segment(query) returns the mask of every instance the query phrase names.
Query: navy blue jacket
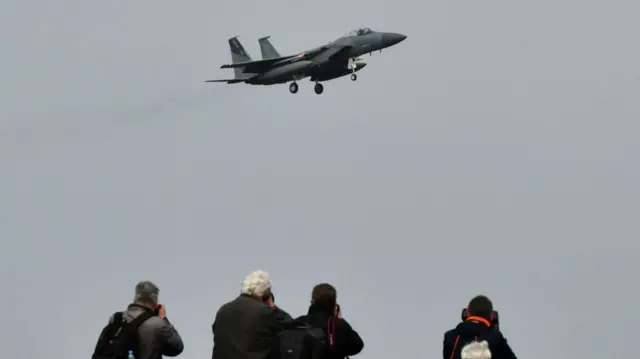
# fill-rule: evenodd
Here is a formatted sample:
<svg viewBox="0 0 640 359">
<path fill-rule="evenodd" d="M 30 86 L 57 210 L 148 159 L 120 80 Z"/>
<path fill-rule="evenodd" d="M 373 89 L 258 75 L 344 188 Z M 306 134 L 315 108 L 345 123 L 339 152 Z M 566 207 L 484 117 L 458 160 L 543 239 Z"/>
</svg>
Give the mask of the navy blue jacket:
<svg viewBox="0 0 640 359">
<path fill-rule="evenodd" d="M 462 322 L 453 329 L 448 331 L 444 334 L 443 347 L 443 359 L 460 359 L 461 351 L 462 347 L 476 338 L 479 341 L 487 341 L 489 345 L 489 349 L 492 354 L 492 359 L 517 359 L 506 339 L 499 330 L 490 327 L 481 320 L 473 320 L 472 316 L 466 321 Z"/>
<path fill-rule="evenodd" d="M 335 345 L 332 350 L 326 352 L 324 359 L 343 359 L 347 356 L 352 356 L 362 352 L 364 345 L 363 341 L 360 336 L 345 319 L 339 319 L 335 329 Z M 300 323 L 304 323 L 314 328 L 322 328 L 327 334 L 328 328 L 327 326 L 329 317 L 333 314 L 320 308 L 317 308 L 312 305 L 309 309 L 307 315 L 296 318 L 295 322 Z"/>
</svg>

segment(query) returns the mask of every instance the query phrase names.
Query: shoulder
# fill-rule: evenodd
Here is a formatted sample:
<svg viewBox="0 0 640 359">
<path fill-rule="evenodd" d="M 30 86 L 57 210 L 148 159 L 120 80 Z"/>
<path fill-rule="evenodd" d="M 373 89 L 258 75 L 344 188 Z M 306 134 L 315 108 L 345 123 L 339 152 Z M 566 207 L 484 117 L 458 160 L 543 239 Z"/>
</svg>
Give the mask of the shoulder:
<svg viewBox="0 0 640 359">
<path fill-rule="evenodd" d="M 116 312 L 112 314 L 111 314 L 108 320 L 108 323 L 111 324 L 113 323 L 117 315 L 122 315 L 122 312 Z"/>
<path fill-rule="evenodd" d="M 344 328 L 348 330 L 353 330 L 353 328 L 349 322 L 346 319 L 342 318 L 337 318 L 337 323 L 340 323 L 337 325 L 339 325 Z"/>
<path fill-rule="evenodd" d="M 163 330 L 169 326 L 168 322 L 162 318 L 158 316 L 153 316 L 143 322 L 140 326 L 140 330 L 143 331 L 150 332 L 148 331 L 158 332 Z"/>
<path fill-rule="evenodd" d="M 309 319 L 307 315 L 304 315 L 294 318 L 292 322 L 296 325 L 303 326 L 310 326 Z"/>
<path fill-rule="evenodd" d="M 218 308 L 217 313 L 219 313 L 223 312 L 227 310 L 235 305 L 237 299 L 234 299 L 234 300 L 227 302 L 223 304 Z"/>
<path fill-rule="evenodd" d="M 254 308 L 257 310 L 262 310 L 264 309 L 268 311 L 269 307 L 259 300 L 255 298 L 250 297 L 243 295 L 241 295 L 225 305 L 230 308 Z"/>
<path fill-rule="evenodd" d="M 454 329 L 447 330 L 444 334 L 443 338 L 445 342 L 453 342 L 458 334 L 457 328 L 452 328 Z"/>
<path fill-rule="evenodd" d="M 486 334 L 487 340 L 491 342 L 504 342 L 507 340 L 506 339 L 500 331 L 496 329 L 491 329 L 486 332 Z"/>
<path fill-rule="evenodd" d="M 252 316 L 262 318 L 277 318 L 277 312 L 264 303 L 257 299 L 241 295 L 237 298 L 230 302 L 228 308 L 234 313 L 242 312 L 246 316 Z"/>
<path fill-rule="evenodd" d="M 245 313 L 249 310 L 259 310 L 262 303 L 254 299 L 246 297 L 241 295 L 228 302 L 221 305 L 217 312 L 219 314 L 230 313 L 240 311 Z"/>
</svg>

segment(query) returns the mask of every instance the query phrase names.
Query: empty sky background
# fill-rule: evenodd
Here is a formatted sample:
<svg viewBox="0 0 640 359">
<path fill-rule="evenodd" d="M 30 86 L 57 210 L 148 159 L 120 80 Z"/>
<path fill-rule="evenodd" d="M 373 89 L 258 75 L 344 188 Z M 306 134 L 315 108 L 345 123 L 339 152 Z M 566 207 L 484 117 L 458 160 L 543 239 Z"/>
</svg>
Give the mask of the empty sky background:
<svg viewBox="0 0 640 359">
<path fill-rule="evenodd" d="M 295 316 L 305 312 L 313 284 L 326 280 L 337 285 L 344 313 L 367 342 L 362 359 L 431 358 L 440 356 L 443 331 L 456 324 L 462 307 L 478 292 L 490 294 L 501 313 L 505 334 L 521 358 L 619 358 L 628 355 L 637 335 L 638 214 L 640 81 L 638 1 L 552 0 L 528 1 L 467 0 L 399 1 L 200 1 L 63 1 L 3 0 L 0 4 L 0 221 L 1 345 L 6 359 L 88 358 L 108 316 L 129 304 L 137 280 L 157 281 L 170 318 L 183 335 L 186 347 L 182 358 L 202 359 L 211 356 L 211 324 L 217 307 L 236 296 L 245 273 L 261 267 L 272 274 L 278 304 Z M 226 39 L 236 34 L 253 57 L 260 58 L 257 38 L 268 34 L 281 54 L 318 46 L 360 26 L 408 34 L 408 40 L 371 58 L 355 83 L 346 78 L 325 83 L 325 93 L 318 97 L 307 78 L 294 96 L 285 85 L 266 87 L 202 83 L 206 79 L 231 77 L 232 71 L 218 68 L 231 60 Z"/>
</svg>

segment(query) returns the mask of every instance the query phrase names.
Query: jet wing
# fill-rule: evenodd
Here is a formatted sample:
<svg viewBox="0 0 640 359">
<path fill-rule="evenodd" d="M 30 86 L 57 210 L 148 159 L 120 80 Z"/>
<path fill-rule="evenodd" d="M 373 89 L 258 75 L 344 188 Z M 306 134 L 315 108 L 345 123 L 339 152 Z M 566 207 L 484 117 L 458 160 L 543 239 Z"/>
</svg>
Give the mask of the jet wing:
<svg viewBox="0 0 640 359">
<path fill-rule="evenodd" d="M 352 49 L 352 46 L 348 45 L 341 46 L 335 45 L 334 45 L 330 47 L 332 49 L 332 53 L 329 57 L 330 60 L 340 59 L 338 58 L 346 57 L 347 53 Z"/>
<path fill-rule="evenodd" d="M 351 46 L 336 46 L 328 45 L 305 51 L 297 54 L 253 61 L 240 62 L 231 64 L 226 64 L 221 66 L 222 69 L 229 68 L 244 68 L 243 72 L 248 73 L 260 73 L 266 70 L 268 67 L 282 65 L 296 61 L 306 59 L 311 59 L 328 50 L 340 53 L 351 48 Z"/>
<path fill-rule="evenodd" d="M 204 82 L 211 83 L 224 83 L 231 84 L 243 82 L 247 79 L 219 79 L 217 80 L 207 80 Z"/>
<path fill-rule="evenodd" d="M 267 59 L 251 61 L 241 62 L 230 64 L 221 65 L 221 69 L 230 68 L 244 68 L 243 72 L 252 73 L 258 73 L 263 72 L 266 68 L 275 64 L 279 62 L 293 59 L 301 55 L 295 54 L 297 55 L 293 55 L 281 57 Z"/>
<path fill-rule="evenodd" d="M 339 45 L 331 44 L 321 48 L 320 52 L 325 53 L 323 57 L 319 60 L 314 63 L 313 67 L 323 67 L 326 63 L 336 61 L 346 61 L 348 57 L 349 52 L 353 47 L 349 45 Z"/>
</svg>

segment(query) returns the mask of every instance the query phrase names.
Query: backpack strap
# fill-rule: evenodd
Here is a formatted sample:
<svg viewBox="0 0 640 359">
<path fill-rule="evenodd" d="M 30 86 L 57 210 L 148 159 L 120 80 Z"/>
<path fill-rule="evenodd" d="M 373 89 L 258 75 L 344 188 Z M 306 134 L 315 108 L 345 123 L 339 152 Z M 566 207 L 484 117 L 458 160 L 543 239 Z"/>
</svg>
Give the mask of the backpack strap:
<svg viewBox="0 0 640 359">
<path fill-rule="evenodd" d="M 140 325 L 151 317 L 156 316 L 154 312 L 150 310 L 146 310 L 135 318 L 129 323 L 125 327 L 123 331 L 124 336 L 130 338 L 137 338 L 137 330 Z"/>
<path fill-rule="evenodd" d="M 450 357 L 450 359 L 452 359 L 454 358 L 456 349 L 460 339 L 460 335 L 458 334 L 455 339 L 454 343 Z"/>
<path fill-rule="evenodd" d="M 330 316 L 328 319 L 327 324 L 327 328 L 328 344 L 330 349 L 333 349 L 336 345 L 336 338 L 337 328 L 339 325 L 340 318 L 339 318 L 335 316 Z M 349 359 L 350 357 L 345 355 L 345 359 Z"/>
<path fill-rule="evenodd" d="M 136 328 L 136 329 L 144 322 L 150 318 L 156 316 L 156 313 L 150 310 L 145 310 L 145 311 L 134 319 L 129 325 L 132 328 Z M 122 315 L 122 313 L 119 314 Z"/>
<path fill-rule="evenodd" d="M 127 349 L 121 346 L 130 347 L 137 355 L 138 344 L 138 327 L 144 322 L 150 318 L 157 315 L 154 312 L 150 310 L 146 310 L 139 315 L 130 322 L 123 327 L 122 332 L 120 336 L 123 340 L 119 340 L 118 347 L 121 347 L 117 351 Z M 123 313 L 119 313 L 119 315 L 122 319 Z"/>
<path fill-rule="evenodd" d="M 332 348 L 336 345 L 335 340 L 336 324 L 337 318 L 333 316 L 330 316 L 327 321 L 327 329 L 328 343 L 330 348 Z"/>
</svg>

